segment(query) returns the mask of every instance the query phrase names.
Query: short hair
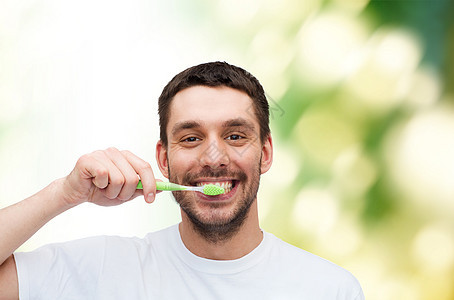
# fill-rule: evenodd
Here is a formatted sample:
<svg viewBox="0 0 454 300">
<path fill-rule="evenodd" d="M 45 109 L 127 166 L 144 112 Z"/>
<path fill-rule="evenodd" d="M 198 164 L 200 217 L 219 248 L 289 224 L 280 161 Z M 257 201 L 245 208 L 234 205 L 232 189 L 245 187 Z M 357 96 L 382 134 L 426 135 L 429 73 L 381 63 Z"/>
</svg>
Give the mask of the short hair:
<svg viewBox="0 0 454 300">
<path fill-rule="evenodd" d="M 158 100 L 158 107 L 160 131 L 160 139 L 166 148 L 168 144 L 167 133 L 167 129 L 170 113 L 170 105 L 175 95 L 179 92 L 187 88 L 195 86 L 203 86 L 214 87 L 223 86 L 228 87 L 245 92 L 252 100 L 254 112 L 260 126 L 260 139 L 263 144 L 270 133 L 269 122 L 269 105 L 263 88 L 259 81 L 251 74 L 242 68 L 223 62 L 210 62 L 191 67 L 176 75 L 164 88 Z"/>
</svg>

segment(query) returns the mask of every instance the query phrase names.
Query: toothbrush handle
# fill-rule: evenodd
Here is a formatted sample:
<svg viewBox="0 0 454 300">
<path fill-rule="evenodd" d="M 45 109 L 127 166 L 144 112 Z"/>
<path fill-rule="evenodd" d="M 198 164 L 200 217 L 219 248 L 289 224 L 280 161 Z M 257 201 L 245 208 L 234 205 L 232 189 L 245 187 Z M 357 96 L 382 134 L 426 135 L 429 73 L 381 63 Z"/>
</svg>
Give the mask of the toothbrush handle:
<svg viewBox="0 0 454 300">
<path fill-rule="evenodd" d="M 157 190 L 168 191 L 177 191 L 186 190 L 187 188 L 183 186 L 174 183 L 168 182 L 158 182 L 157 180 L 156 184 L 156 188 Z"/>
<path fill-rule="evenodd" d="M 157 190 L 166 191 L 175 191 L 186 190 L 187 188 L 183 186 L 174 183 L 168 182 L 164 182 L 156 181 L 156 188 Z M 140 180 L 137 186 L 137 189 L 143 189 L 142 183 Z"/>
</svg>

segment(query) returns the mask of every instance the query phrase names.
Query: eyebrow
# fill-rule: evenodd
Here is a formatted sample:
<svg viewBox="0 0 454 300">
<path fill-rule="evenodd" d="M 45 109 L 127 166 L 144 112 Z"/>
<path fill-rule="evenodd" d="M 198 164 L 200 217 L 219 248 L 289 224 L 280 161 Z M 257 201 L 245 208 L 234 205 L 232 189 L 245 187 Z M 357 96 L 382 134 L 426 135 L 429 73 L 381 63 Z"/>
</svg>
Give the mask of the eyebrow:
<svg viewBox="0 0 454 300">
<path fill-rule="evenodd" d="M 202 127 L 203 121 L 190 120 L 188 121 L 184 121 L 176 123 L 172 129 L 172 135 L 176 134 L 180 131 L 187 129 L 194 129 Z M 231 127 L 245 127 L 248 129 L 254 131 L 255 127 L 253 123 L 243 118 L 234 118 L 223 122 L 222 127 L 226 128 Z"/>
<path fill-rule="evenodd" d="M 234 118 L 236 119 L 231 119 L 226 121 L 221 125 L 224 127 L 245 127 L 250 130 L 254 130 L 255 128 L 254 124 L 251 122 L 243 118 Z"/>
<path fill-rule="evenodd" d="M 187 129 L 201 128 L 201 122 L 197 121 L 182 121 L 184 122 L 179 122 L 175 124 L 172 130 L 172 135 L 174 135 L 180 131 Z"/>
</svg>

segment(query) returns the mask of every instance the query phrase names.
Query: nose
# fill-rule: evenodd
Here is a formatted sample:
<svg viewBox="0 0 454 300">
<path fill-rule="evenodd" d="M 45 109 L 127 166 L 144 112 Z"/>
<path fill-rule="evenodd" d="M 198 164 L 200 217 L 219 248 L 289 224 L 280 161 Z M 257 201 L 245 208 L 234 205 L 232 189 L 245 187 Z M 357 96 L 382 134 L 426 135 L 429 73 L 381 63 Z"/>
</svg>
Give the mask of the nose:
<svg viewBox="0 0 454 300">
<path fill-rule="evenodd" d="M 207 144 L 205 148 L 200 155 L 199 160 L 202 167 L 209 167 L 212 169 L 216 169 L 220 168 L 225 167 L 229 164 L 230 160 L 226 149 L 222 139 L 216 139 L 208 139 Z"/>
</svg>

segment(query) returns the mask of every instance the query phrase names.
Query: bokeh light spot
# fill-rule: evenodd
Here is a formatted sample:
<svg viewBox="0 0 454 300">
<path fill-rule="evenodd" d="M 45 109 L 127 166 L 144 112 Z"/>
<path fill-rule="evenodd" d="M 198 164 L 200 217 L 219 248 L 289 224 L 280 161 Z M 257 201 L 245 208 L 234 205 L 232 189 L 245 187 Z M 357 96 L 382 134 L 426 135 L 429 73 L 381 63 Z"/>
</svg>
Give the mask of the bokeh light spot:
<svg viewBox="0 0 454 300">
<path fill-rule="evenodd" d="M 309 19 L 303 26 L 299 34 L 299 39 L 300 50 L 298 60 L 300 67 L 302 79 L 316 86 L 325 87 L 334 84 L 341 79 L 349 65 L 350 59 L 366 40 L 366 32 L 364 28 L 357 19 L 351 19 L 344 15 L 333 12 L 326 11 Z"/>
<path fill-rule="evenodd" d="M 427 272 L 449 272 L 454 265 L 454 231 L 446 225 L 437 223 L 433 224 L 430 224 L 424 227 L 419 231 L 414 240 L 412 252 L 413 256 L 417 263 L 419 265 Z"/>
<path fill-rule="evenodd" d="M 450 214 L 454 214 L 454 109 L 450 107 L 440 107 L 416 115 L 406 124 L 400 133 L 395 136 L 389 141 L 390 145 L 387 150 L 388 162 L 395 181 L 408 196 L 408 200 L 416 200 L 428 209 Z"/>
<path fill-rule="evenodd" d="M 300 191 L 296 199 L 295 206 L 293 212 L 293 220 L 297 226 L 304 231 L 309 232 L 315 235 L 320 235 L 325 233 L 333 227 L 338 217 L 338 202 L 333 195 L 322 188 L 312 187 L 306 187 Z"/>
</svg>

